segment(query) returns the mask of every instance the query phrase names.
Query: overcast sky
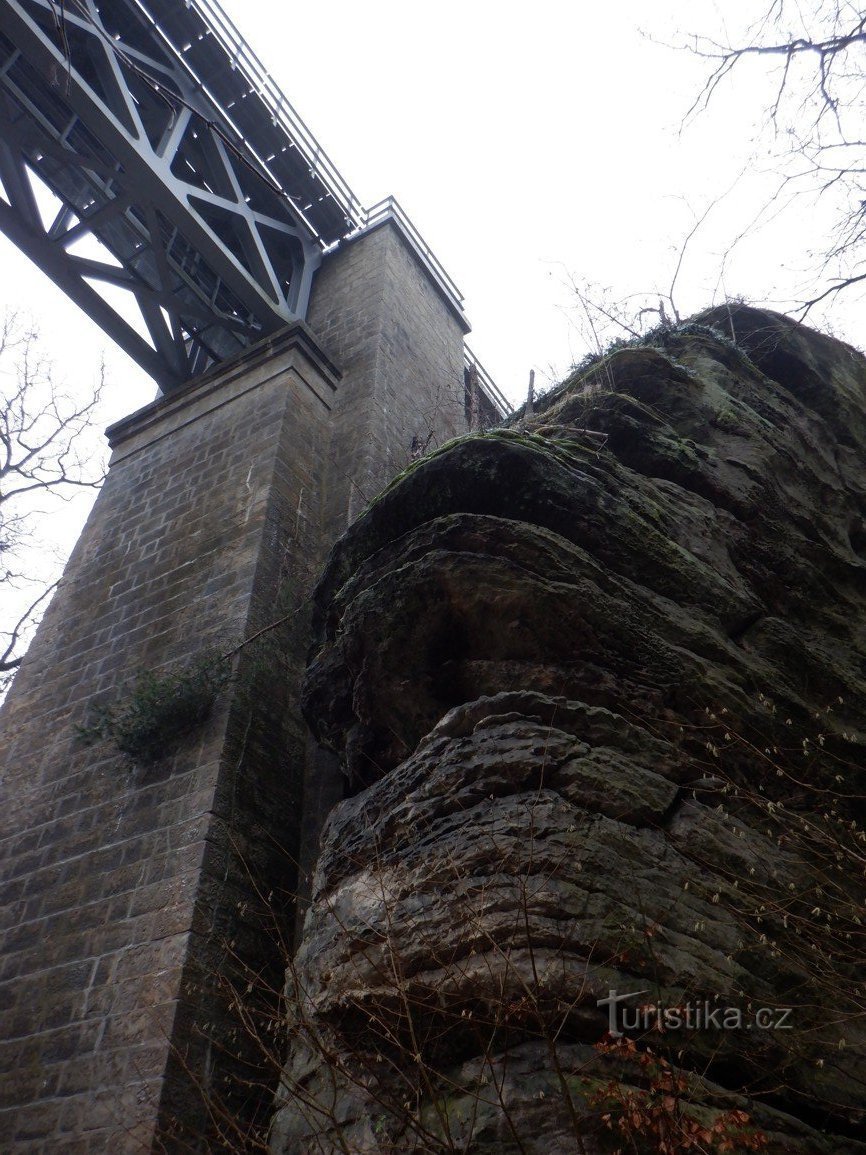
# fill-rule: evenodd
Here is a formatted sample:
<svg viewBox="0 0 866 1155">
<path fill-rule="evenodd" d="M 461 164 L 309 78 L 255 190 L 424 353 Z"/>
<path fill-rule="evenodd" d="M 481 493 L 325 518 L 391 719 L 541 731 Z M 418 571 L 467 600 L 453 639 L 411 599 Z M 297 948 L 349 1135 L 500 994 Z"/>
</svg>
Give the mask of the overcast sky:
<svg viewBox="0 0 866 1155">
<path fill-rule="evenodd" d="M 338 0 L 289 6 L 276 0 L 224 0 L 225 9 L 364 203 L 395 194 L 465 295 L 475 352 L 510 398 L 521 400 L 531 368 L 543 383 L 560 375 L 586 351 L 572 282 L 609 286 L 614 299 L 668 291 L 684 239 L 710 204 L 721 198 L 689 244 L 674 295 L 683 316 L 732 294 L 779 305 L 796 295 L 828 219 L 806 203 L 732 247 L 774 190 L 772 140 L 755 141 L 772 94 L 762 64 L 740 71 L 704 114 L 683 131 L 682 120 L 707 75 L 707 63 L 678 48 L 692 33 L 719 34 L 726 19 L 734 37 L 755 13 L 755 0 L 656 2 L 612 0 L 605 5 L 544 0 L 516 6 L 487 0 L 437 0 L 436 4 L 386 0 L 369 7 Z M 76 388 L 88 388 L 104 355 L 109 382 L 105 422 L 130 412 L 153 396 L 152 383 L 2 237 L 0 305 L 32 312 L 62 375 Z M 846 304 L 832 320 L 838 332 L 857 344 L 859 311 Z"/>
</svg>

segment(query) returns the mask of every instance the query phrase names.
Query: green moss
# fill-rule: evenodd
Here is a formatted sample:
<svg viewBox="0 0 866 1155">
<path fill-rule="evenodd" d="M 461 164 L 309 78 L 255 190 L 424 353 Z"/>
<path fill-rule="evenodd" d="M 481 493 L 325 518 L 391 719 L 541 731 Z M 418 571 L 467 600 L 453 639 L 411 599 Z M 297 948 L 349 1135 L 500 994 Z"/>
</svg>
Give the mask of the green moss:
<svg viewBox="0 0 866 1155">
<path fill-rule="evenodd" d="M 210 653 L 199 656 L 188 664 L 160 676 L 148 670 L 138 674 L 122 697 L 110 705 L 96 707 L 89 725 L 78 727 L 79 736 L 88 746 L 104 739 L 138 763 L 152 763 L 171 751 L 180 739 L 201 724 L 210 712 L 217 696 L 230 680 L 231 673 L 227 662 L 217 654 Z"/>
<path fill-rule="evenodd" d="M 734 409 L 729 405 L 724 405 L 717 411 L 712 420 L 714 426 L 723 432 L 727 432 L 736 434 L 742 432 L 742 424 L 738 418 Z"/>
<path fill-rule="evenodd" d="M 463 447 L 482 442 L 499 442 L 526 447 L 546 455 L 554 460 L 567 462 L 571 465 L 580 460 L 589 452 L 594 453 L 578 435 L 572 438 L 548 438 L 523 429 L 499 427 L 491 430 L 467 435 L 452 439 L 425 456 L 413 462 L 390 482 L 370 503 L 366 510 L 372 510 L 379 506 L 420 469 L 428 467 L 433 462 Z"/>
<path fill-rule="evenodd" d="M 725 360 L 747 365 L 753 372 L 755 367 L 745 351 L 716 325 L 695 320 L 672 324 L 662 324 L 638 336 L 616 339 L 603 350 L 590 353 L 574 365 L 564 380 L 536 397 L 534 405 L 534 414 L 545 413 L 567 394 L 580 388 L 587 388 L 606 378 L 612 383 L 615 379 L 615 359 L 625 353 L 633 355 L 643 350 L 663 355 L 673 368 L 690 377 L 693 370 L 676 359 L 675 355 L 684 349 L 684 340 L 689 339 L 710 343 L 725 354 Z M 508 426 L 526 420 L 528 416 L 525 405 L 508 417 Z"/>
</svg>

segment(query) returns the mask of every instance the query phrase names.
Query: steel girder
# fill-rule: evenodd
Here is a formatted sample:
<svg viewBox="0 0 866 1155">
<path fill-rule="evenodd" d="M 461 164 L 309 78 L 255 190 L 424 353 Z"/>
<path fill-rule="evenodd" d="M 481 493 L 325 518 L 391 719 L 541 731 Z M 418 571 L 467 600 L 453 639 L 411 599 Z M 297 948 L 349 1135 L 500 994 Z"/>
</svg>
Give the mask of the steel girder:
<svg viewBox="0 0 866 1155">
<path fill-rule="evenodd" d="M 355 223 L 327 188 L 273 118 L 264 127 L 280 134 L 297 188 L 290 194 L 240 135 L 229 112 L 209 94 L 217 81 L 204 82 L 185 62 L 184 29 L 176 30 L 173 44 L 140 0 L 0 0 L 0 176 L 6 200 L 0 199 L 0 227 L 166 390 L 235 354 L 260 337 L 305 314 L 313 275 L 325 247 Z M 223 87 L 238 83 L 223 47 L 214 42 L 196 9 L 175 0 L 161 1 L 172 19 L 198 19 L 197 54 L 207 53 Z M 125 289 L 138 305 L 150 342 L 92 287 L 92 280 Z M 28 168 L 46 185 L 63 206 L 51 223 L 44 224 L 28 175 Z M 87 236 L 96 239 L 117 264 L 73 251 Z M 254 94 L 242 77 L 238 100 Z"/>
</svg>

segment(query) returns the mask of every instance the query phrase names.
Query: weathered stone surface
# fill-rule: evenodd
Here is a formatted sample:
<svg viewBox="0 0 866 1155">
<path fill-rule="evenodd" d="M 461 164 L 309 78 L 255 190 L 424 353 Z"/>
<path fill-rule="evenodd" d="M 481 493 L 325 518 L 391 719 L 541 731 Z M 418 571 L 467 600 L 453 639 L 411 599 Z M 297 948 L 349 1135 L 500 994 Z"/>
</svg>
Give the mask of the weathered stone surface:
<svg viewBox="0 0 866 1155">
<path fill-rule="evenodd" d="M 866 1099 L 866 1016 L 863 1009 L 862 722 L 866 696 L 866 363 L 854 351 L 775 315 L 738 306 L 612 355 L 544 400 L 532 418 L 490 435 L 454 442 L 405 473 L 339 541 L 319 588 L 305 709 L 316 734 L 342 756 L 353 794 L 334 810 L 325 832 L 311 907 L 293 970 L 298 1018 L 272 1143 L 274 1152 L 698 1150 L 860 1151 Z M 628 1031 L 637 1048 L 606 1038 L 607 1008 L 596 1005 L 611 990 L 642 993 L 628 1004 L 740 1008 L 741 1027 Z M 753 1013 L 790 1007 L 790 1030 L 760 1029 Z"/>
<path fill-rule="evenodd" d="M 306 595 L 330 545 L 371 495 L 410 460 L 413 440 L 443 440 L 464 429 L 463 323 L 394 222 L 386 222 L 328 255 L 313 284 L 308 329 L 298 323 L 115 426 L 110 475 L 0 715 L 0 1151 L 7 1155 L 140 1155 L 147 1151 L 221 1151 L 258 1127 L 274 1093 L 256 1066 L 259 1050 L 238 1026 L 233 991 L 255 974 L 259 1005 L 274 1005 L 285 958 L 270 931 L 270 914 L 293 905 L 295 861 L 306 870 L 308 831 L 317 831 L 325 788 L 306 790 L 308 736 L 296 698 L 307 650 Z M 222 654 L 276 620 L 284 623 L 239 654 L 237 692 L 224 694 L 204 726 L 175 747 L 167 740 L 159 767 L 135 768 L 108 743 L 87 748 L 76 731 L 94 721 L 94 709 L 123 703 L 138 674 L 181 668 L 213 648 Z"/>
</svg>

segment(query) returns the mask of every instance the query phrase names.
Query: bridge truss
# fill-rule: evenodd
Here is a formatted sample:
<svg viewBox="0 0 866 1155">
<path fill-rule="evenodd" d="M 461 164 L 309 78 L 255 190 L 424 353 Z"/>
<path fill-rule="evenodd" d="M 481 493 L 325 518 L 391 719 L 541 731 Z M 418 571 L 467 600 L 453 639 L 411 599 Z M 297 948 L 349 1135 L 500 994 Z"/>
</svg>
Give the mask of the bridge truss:
<svg viewBox="0 0 866 1155">
<path fill-rule="evenodd" d="M 6 199 L 0 198 L 0 228 L 167 391 L 305 313 L 312 278 L 326 248 L 365 225 L 368 218 L 360 203 L 218 6 L 205 0 L 0 0 L 0 180 Z M 149 341 L 94 287 L 94 282 L 125 290 L 138 306 Z M 61 205 L 53 220 L 44 221 L 28 170 L 37 176 Z"/>
<path fill-rule="evenodd" d="M 393 197 L 366 210 L 215 0 L 0 0 L 0 228 L 167 392 L 306 313 L 312 280 L 324 253 L 348 237 L 387 219 L 394 222 L 449 304 L 462 318 L 462 295 Z M 512 408 L 470 353 L 474 381 L 500 415 Z M 137 307 L 139 324 L 132 324 L 106 287 L 123 292 Z M 50 192 L 58 211 L 47 221 L 30 173 Z"/>
</svg>

